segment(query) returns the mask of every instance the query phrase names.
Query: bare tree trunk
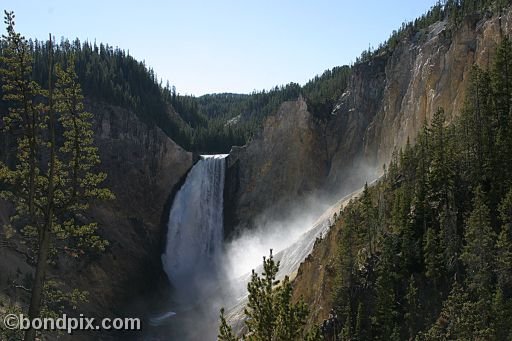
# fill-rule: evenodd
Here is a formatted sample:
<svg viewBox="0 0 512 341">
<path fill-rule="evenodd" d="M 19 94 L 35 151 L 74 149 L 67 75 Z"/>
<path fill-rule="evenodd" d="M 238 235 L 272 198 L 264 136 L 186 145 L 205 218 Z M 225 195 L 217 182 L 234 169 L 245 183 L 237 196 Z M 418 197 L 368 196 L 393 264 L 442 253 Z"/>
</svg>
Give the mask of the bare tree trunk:
<svg viewBox="0 0 512 341">
<path fill-rule="evenodd" d="M 35 277 L 32 287 L 30 306 L 28 314 L 30 321 L 40 316 L 41 305 L 44 285 L 44 283 L 46 274 L 47 264 L 50 246 L 50 231 L 46 223 L 42 232 L 41 241 L 39 248 Z M 33 341 L 36 335 L 36 331 L 30 327 L 25 333 L 24 341 Z"/>
<path fill-rule="evenodd" d="M 47 205 L 45 217 L 45 222 L 42 228 L 38 253 L 38 257 L 34 281 L 32 288 L 31 300 L 28 314 L 31 321 L 40 315 L 46 272 L 48 266 L 47 262 L 50 248 L 51 233 L 53 220 L 54 200 L 54 186 L 56 150 L 55 127 L 56 123 L 55 114 L 53 110 L 52 75 L 52 57 L 53 53 L 52 38 L 50 34 L 49 45 L 49 87 L 48 106 L 49 122 L 50 144 L 49 177 L 47 199 Z M 30 327 L 25 334 L 24 341 L 33 341 L 36 335 L 36 331 Z"/>
</svg>

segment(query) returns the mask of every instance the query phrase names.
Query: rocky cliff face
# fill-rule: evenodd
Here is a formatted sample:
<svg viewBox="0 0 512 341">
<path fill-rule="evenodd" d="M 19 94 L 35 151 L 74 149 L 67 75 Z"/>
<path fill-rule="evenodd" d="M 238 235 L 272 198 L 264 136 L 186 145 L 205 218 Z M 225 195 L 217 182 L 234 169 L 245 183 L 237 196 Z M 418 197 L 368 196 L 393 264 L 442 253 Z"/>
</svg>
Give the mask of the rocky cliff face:
<svg viewBox="0 0 512 341">
<path fill-rule="evenodd" d="M 501 39 L 500 28 L 500 19 L 496 17 L 479 20 L 473 17 L 466 17 L 459 29 L 450 28 L 444 21 L 431 26 L 428 32 L 416 35 L 412 40 L 401 43 L 398 48 L 388 59 L 385 71 L 386 77 L 381 104 L 365 134 L 364 145 L 366 155 L 375 163 L 386 162 L 394 148 L 404 145 L 408 137 L 413 141 L 425 121 L 429 121 L 437 108 L 442 107 L 450 118 L 459 114 L 464 102 L 465 93 L 469 83 L 469 77 L 472 66 L 476 63 L 484 68 L 488 66 L 495 52 L 497 42 Z M 507 33 L 512 22 L 511 11 L 501 19 L 502 30 Z"/>
<path fill-rule="evenodd" d="M 298 198 L 312 192 L 321 186 L 321 179 L 325 176 L 327 171 L 320 138 L 314 133 L 319 129 L 312 115 L 308 112 L 306 102 L 300 97 L 297 101 L 283 103 L 277 113 L 266 120 L 261 134 L 245 147 L 234 147 L 227 159 L 227 165 L 225 197 L 225 223 L 228 235 L 234 232 L 233 228 L 243 229 L 253 227 L 257 216 L 264 220 L 279 219 L 285 208 L 296 202 Z"/>
<path fill-rule="evenodd" d="M 469 83 L 469 76 L 474 63 L 486 68 L 494 54 L 497 42 L 501 39 L 502 32 L 509 32 L 512 21 L 512 15 L 510 11 L 501 18 L 495 17 L 480 19 L 473 17 L 466 17 L 459 28 L 452 27 L 445 22 L 439 22 L 412 37 L 402 41 L 392 53 L 383 53 L 370 61 L 356 66 L 348 88 L 333 113 L 337 116 L 333 121 L 331 130 L 333 154 L 328 183 L 338 184 L 350 175 L 354 175 L 354 171 L 350 169 L 359 164 L 362 168 L 379 169 L 385 163 L 389 162 L 392 152 L 405 144 L 408 138 L 413 142 L 424 123 L 429 122 L 434 112 L 440 107 L 444 109 L 449 120 L 459 114 L 464 102 L 465 93 Z"/>
<path fill-rule="evenodd" d="M 349 88 L 342 98 L 334 113 L 337 117 L 332 130 L 340 132 L 337 142 L 342 146 L 335 149 L 327 183 L 338 183 L 345 178 L 353 178 L 360 170 L 350 170 L 348 165 L 355 163 L 374 170 L 390 160 L 392 152 L 405 144 L 408 138 L 413 142 L 424 123 L 429 121 L 437 108 L 443 107 L 450 121 L 459 114 L 464 104 L 465 91 L 468 87 L 471 68 L 475 64 L 485 68 L 489 65 L 502 34 L 509 34 L 512 30 L 512 10 L 502 17 L 489 17 L 482 19 L 467 17 L 458 29 L 451 28 L 444 22 L 435 23 L 427 31 L 399 44 L 398 48 L 390 55 L 381 55 L 367 63 L 356 66 Z M 335 226 L 321 242 L 317 243 L 311 255 L 301 266 L 295 282 L 294 297 L 304 296 L 307 303 L 315 307 L 312 312 L 310 323 L 319 323 L 327 317 L 329 309 L 332 305 L 332 286 L 335 274 L 330 270 L 334 264 L 339 235 L 339 227 Z M 365 76 L 367 68 L 377 68 L 377 77 L 372 81 Z M 357 101 L 366 97 L 371 105 Z M 345 143 L 356 149 L 345 149 Z M 352 151 L 352 157 L 347 151 Z"/>
<path fill-rule="evenodd" d="M 302 99 L 284 104 L 275 117 L 269 117 L 262 133 L 244 148 L 233 150 L 228 160 L 226 223 L 228 228 L 241 224 L 245 226 L 262 212 L 287 210 L 284 201 L 296 200 L 320 189 L 339 195 L 341 190 L 349 191 L 360 187 L 367 181 L 379 174 L 383 164 L 389 162 L 392 152 L 404 145 L 409 138 L 413 143 L 424 122 L 428 122 L 439 107 L 444 108 L 449 120 L 457 116 L 462 108 L 472 66 L 476 64 L 486 68 L 492 59 L 497 43 L 503 35 L 512 32 L 512 10 L 499 17 L 466 17 L 457 29 L 446 22 L 439 22 L 414 36 L 400 42 L 392 52 L 383 52 L 367 62 L 354 66 L 348 87 L 336 106 L 328 123 L 324 126 L 308 113 L 307 106 Z M 295 285 L 298 292 L 305 294 L 306 302 L 312 305 L 330 306 L 332 277 L 328 270 L 336 247 L 336 233 L 332 233 L 314 249 L 313 256 L 301 266 Z M 317 322 L 326 317 L 328 309 L 314 312 L 313 318 Z"/>
<path fill-rule="evenodd" d="M 187 152 L 175 143 L 157 127 L 149 127 L 138 119 L 134 114 L 116 107 L 94 105 L 89 110 L 95 114 L 96 126 L 96 141 L 99 148 L 104 170 L 108 175 L 107 185 L 112 189 L 116 196 L 116 200 L 109 203 L 100 203 L 94 207 L 93 214 L 103 227 L 102 231 L 111 244 L 107 253 L 103 255 L 98 263 L 87 268 L 78 281 L 91 280 L 95 283 L 89 287 L 98 290 L 94 304 L 102 305 L 104 309 L 120 309 L 130 299 L 151 287 L 161 273 L 160 259 L 163 222 L 168 211 L 166 205 L 173 188 L 192 166 L 192 154 Z"/>
<path fill-rule="evenodd" d="M 283 104 L 276 115 L 269 117 L 265 123 L 263 132 L 245 147 L 234 149 L 228 159 L 228 175 L 226 205 L 226 224 L 229 232 L 236 226 L 250 226 L 255 217 L 265 212 L 286 212 L 286 202 L 296 200 L 316 191 L 332 193 L 335 197 L 358 188 L 366 181 L 373 179 L 381 172 L 383 164 L 389 162 L 392 152 L 405 144 L 408 138 L 413 142 L 424 122 L 428 122 L 439 107 L 444 108 L 449 120 L 458 114 L 462 108 L 472 66 L 476 64 L 486 67 L 491 59 L 501 35 L 512 30 L 512 10 L 500 18 L 496 16 L 483 18 L 467 17 L 459 27 L 455 28 L 444 22 L 439 22 L 409 38 L 402 40 L 392 52 L 383 52 L 367 62 L 355 65 L 347 88 L 332 112 L 331 118 L 325 125 L 310 114 L 303 99 Z"/>
<path fill-rule="evenodd" d="M 160 244 L 162 229 L 161 218 L 165 207 L 173 188 L 192 165 L 192 154 L 182 149 L 169 138 L 157 127 L 149 127 L 132 112 L 113 106 L 88 101 L 85 108 L 94 114 L 95 142 L 99 149 L 102 162 L 101 169 L 109 175 L 106 184 L 116 194 L 116 201 L 98 203 L 92 207 L 90 214 L 99 223 L 101 235 L 111 243 L 106 252 L 100 255 L 79 260 L 79 267 L 74 263 L 61 263 L 57 268 L 52 267 L 50 276 L 58 275 L 67 285 L 89 291 L 89 302 L 79 310 L 87 316 L 115 316 L 123 311 L 129 302 L 152 286 L 161 274 L 160 259 L 161 248 Z M 20 281 L 30 269 L 25 265 L 22 256 L 12 248 L 1 247 L 2 259 L 10 259 L 9 262 L 0 262 L 2 288 L 6 279 Z M 11 244 L 2 233 L 0 240 L 7 245 Z M 7 216 L 2 216 L 2 221 L 6 222 Z"/>
</svg>

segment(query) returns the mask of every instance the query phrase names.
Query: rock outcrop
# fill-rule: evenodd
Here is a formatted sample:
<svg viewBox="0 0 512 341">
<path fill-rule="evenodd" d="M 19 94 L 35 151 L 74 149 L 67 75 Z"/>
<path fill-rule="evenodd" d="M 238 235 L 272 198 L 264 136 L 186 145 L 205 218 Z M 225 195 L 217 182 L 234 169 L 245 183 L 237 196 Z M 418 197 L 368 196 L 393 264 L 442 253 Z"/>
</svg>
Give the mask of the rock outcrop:
<svg viewBox="0 0 512 341">
<path fill-rule="evenodd" d="M 225 197 L 225 222 L 227 235 L 234 233 L 233 228 L 243 229 L 253 227 L 258 215 L 262 220 L 282 218 L 281 214 L 291 205 L 296 203 L 298 199 L 320 187 L 322 178 L 327 174 L 321 141 L 315 132 L 318 130 L 314 117 L 308 112 L 306 102 L 300 97 L 298 100 L 283 103 L 276 114 L 268 117 L 264 123 L 262 132 L 250 143 L 243 147 L 234 147 L 227 159 L 227 165 Z"/>
<path fill-rule="evenodd" d="M 333 112 L 336 117 L 331 124 L 330 133 L 333 152 L 328 184 L 338 184 L 346 179 L 354 179 L 360 185 L 358 175 L 364 173 L 364 169 L 377 172 L 385 163 L 389 162 L 392 152 L 405 145 L 408 138 L 413 143 L 421 127 L 430 120 L 437 108 L 444 108 L 449 121 L 458 115 L 462 108 L 473 64 L 488 67 L 503 32 L 509 32 L 512 21 L 512 11 L 500 18 L 496 16 L 488 18 L 466 17 L 457 29 L 444 22 L 438 22 L 411 37 L 401 41 L 392 53 L 383 52 L 367 62 L 355 66 L 348 88 Z"/>
<path fill-rule="evenodd" d="M 408 138 L 412 143 L 425 122 L 429 122 L 436 110 L 441 107 L 445 110 L 449 122 L 458 116 L 462 108 L 472 66 L 476 64 L 484 68 L 488 67 L 502 34 L 509 34 L 512 30 L 512 10 L 504 15 L 484 18 L 466 17 L 460 27 L 455 29 L 444 22 L 439 22 L 429 27 L 428 31 L 418 34 L 411 39 L 401 42 L 392 54 L 378 56 L 369 62 L 356 66 L 348 89 L 334 112 L 336 116 L 332 129 L 339 132 L 338 139 L 332 138 L 340 147 L 333 147 L 334 153 L 327 183 L 335 184 L 346 179 L 357 179 L 363 168 L 377 169 L 390 160 L 393 151 L 405 145 Z M 332 303 L 332 286 L 335 272 L 329 271 L 335 264 L 335 256 L 339 238 L 339 226 L 335 226 L 321 242 L 317 243 L 310 257 L 301 265 L 295 283 L 294 297 L 304 296 L 306 302 L 314 307 L 309 323 L 319 323 L 326 318 Z M 375 70 L 367 72 L 370 67 Z"/>
<path fill-rule="evenodd" d="M 501 35 L 512 30 L 512 10 L 500 17 L 495 16 L 482 18 L 466 17 L 457 29 L 445 22 L 438 22 L 412 36 L 402 40 L 391 52 L 384 50 L 369 61 L 354 66 L 347 88 L 335 107 L 328 122 L 322 122 L 309 113 L 303 99 L 283 104 L 276 114 L 267 118 L 262 133 L 254 138 L 246 147 L 234 148 L 228 159 L 228 179 L 226 185 L 226 229 L 229 233 L 236 227 L 251 227 L 256 216 L 271 216 L 275 213 L 286 211 L 287 203 L 292 200 L 296 202 L 311 193 L 330 193 L 334 199 L 360 187 L 366 181 L 372 180 L 380 173 L 384 164 L 389 162 L 393 151 L 404 145 L 408 139 L 413 143 L 421 127 L 428 122 L 439 107 L 444 108 L 449 120 L 458 115 L 463 105 L 471 69 L 475 63 L 484 67 L 488 66 Z"/>
<path fill-rule="evenodd" d="M 102 167 L 108 175 L 107 184 L 117 196 L 115 201 L 96 205 L 93 210 L 93 214 L 103 227 L 102 231 L 111 244 L 107 253 L 102 256 L 98 263 L 86 269 L 78 280 L 80 282 L 91 280 L 96 281 L 89 287 L 99 291 L 93 296 L 96 305 L 103 305 L 104 309 L 120 310 L 127 301 L 152 287 L 161 273 L 160 260 L 163 216 L 168 214 L 166 205 L 173 188 L 192 166 L 192 154 L 183 149 L 175 143 L 157 127 L 149 127 L 134 114 L 117 107 L 96 105 L 90 107 L 90 111 L 95 113 L 96 139 L 102 161 Z"/>
<path fill-rule="evenodd" d="M 331 192 L 338 196 L 360 187 L 380 173 L 384 163 L 388 163 L 394 151 L 405 145 L 409 138 L 412 144 L 424 123 L 429 121 L 440 106 L 445 110 L 449 122 L 459 114 L 463 105 L 472 67 L 476 64 L 486 68 L 492 60 L 496 47 L 502 36 L 512 31 L 512 9 L 500 16 L 466 17 L 457 28 L 445 22 L 438 22 L 399 43 L 391 52 L 384 50 L 366 62 L 355 65 L 347 88 L 332 112 L 331 118 L 325 126 L 307 111 L 307 106 L 302 99 L 283 104 L 276 115 L 268 118 L 261 134 L 245 147 L 234 149 L 228 159 L 226 223 L 229 234 L 235 226 L 250 227 L 259 215 L 269 216 L 267 212 L 276 213 L 286 211 L 286 203 L 291 200 L 297 201 L 313 192 Z M 311 258 L 301 266 L 295 285 L 302 293 L 312 290 L 306 301 L 311 305 L 319 303 L 323 306 L 330 306 L 332 280 L 329 268 L 336 246 L 336 234 L 330 234 L 314 250 Z M 313 313 L 316 322 L 326 317 L 328 309 Z"/>
<path fill-rule="evenodd" d="M 176 144 L 156 126 L 151 127 L 141 121 L 134 113 L 118 107 L 94 102 L 86 102 L 86 109 L 94 114 L 94 123 L 95 143 L 98 147 L 102 162 L 100 168 L 109 175 L 105 184 L 116 194 L 116 201 L 98 203 L 91 208 L 89 215 L 98 222 L 100 234 L 111 243 L 105 253 L 92 257 L 86 256 L 79 260 L 78 267 L 76 262 L 59 262 L 58 267 L 51 267 L 49 276 L 56 276 L 70 287 L 89 291 L 89 302 L 80 308 L 80 312 L 87 316 L 106 316 L 113 317 L 123 313 L 130 301 L 155 285 L 162 272 L 160 263 L 162 224 L 161 219 L 173 188 L 180 180 L 192 165 L 192 154 L 186 151 Z M 22 255 L 8 246 L 0 248 L 2 258 L 10 261 L 0 261 L 1 287 L 12 285 L 5 280 L 20 282 L 30 269 L 25 263 Z M 10 244 L 2 234 L 0 241 Z M 8 215 L 1 215 L 2 222 L 6 221 Z"/>
</svg>

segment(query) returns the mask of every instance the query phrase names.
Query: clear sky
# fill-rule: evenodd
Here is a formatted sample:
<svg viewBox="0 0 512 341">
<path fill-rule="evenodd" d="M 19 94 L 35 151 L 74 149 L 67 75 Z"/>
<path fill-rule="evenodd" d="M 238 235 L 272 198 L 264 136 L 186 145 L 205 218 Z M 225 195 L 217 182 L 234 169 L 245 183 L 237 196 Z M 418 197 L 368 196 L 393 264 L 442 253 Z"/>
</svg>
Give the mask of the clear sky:
<svg viewBox="0 0 512 341">
<path fill-rule="evenodd" d="M 129 51 L 131 55 L 152 67 L 160 78 L 176 86 L 178 93 L 200 95 L 207 93 L 229 92 L 246 93 L 292 82 L 302 84 L 326 69 L 352 62 L 369 45 L 376 46 L 388 38 L 393 29 L 397 29 L 403 21 L 412 20 L 426 11 L 434 4 L 436 0 L 368 0 L 364 1 L 352 0 L 266 0 L 158 1 L 154 0 L 136 1 L 91 0 L 85 1 L 61 0 L 1 0 L 0 5 L 2 9 L 15 10 L 17 30 L 28 38 L 47 39 L 50 31 L 59 41 L 61 37 L 107 43 Z"/>
</svg>

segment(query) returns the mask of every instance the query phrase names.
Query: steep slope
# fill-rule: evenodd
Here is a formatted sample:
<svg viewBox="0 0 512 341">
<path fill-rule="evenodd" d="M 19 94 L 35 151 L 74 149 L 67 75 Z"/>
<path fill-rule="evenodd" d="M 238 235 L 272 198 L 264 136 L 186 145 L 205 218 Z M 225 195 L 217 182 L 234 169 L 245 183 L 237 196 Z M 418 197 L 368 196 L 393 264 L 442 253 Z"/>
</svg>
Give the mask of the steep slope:
<svg viewBox="0 0 512 341">
<path fill-rule="evenodd" d="M 430 121 L 434 112 L 440 107 L 444 108 L 450 118 L 459 114 L 469 81 L 469 74 L 474 63 L 485 67 L 494 54 L 496 45 L 502 34 L 510 31 L 511 14 L 509 10 L 506 15 L 481 19 L 477 16 L 466 16 L 458 29 L 448 25 L 447 21 L 438 22 L 427 29 L 401 41 L 392 53 L 384 51 L 366 63 L 359 64 L 354 67 L 348 88 L 333 112 L 334 118 L 329 127 L 330 146 L 332 153 L 329 184 L 340 184 L 348 178 L 357 178 L 362 168 L 378 169 L 385 163 L 389 162 L 392 152 L 404 145 L 409 138 L 413 142 L 423 124 Z"/>
<path fill-rule="evenodd" d="M 385 78 L 382 93 L 378 108 L 373 114 L 372 122 L 364 133 L 363 141 L 365 157 L 376 167 L 388 161 L 393 150 L 404 145 L 409 137 L 412 143 L 423 124 L 430 121 L 434 112 L 440 107 L 444 108 L 450 118 L 459 114 L 463 105 L 465 93 L 469 83 L 469 74 L 474 64 L 486 67 L 493 56 L 497 44 L 510 29 L 509 25 L 512 21 L 511 11 L 502 17 L 497 16 L 481 19 L 476 16 L 466 16 L 458 29 L 449 26 L 446 21 L 437 23 L 429 27 L 428 31 L 417 35 L 409 40 L 402 41 L 392 55 L 388 56 L 384 70 Z M 357 104 L 354 109 L 358 111 Z"/>
<path fill-rule="evenodd" d="M 306 102 L 300 97 L 298 100 L 283 103 L 275 115 L 271 115 L 265 120 L 262 132 L 250 143 L 243 147 L 234 147 L 227 159 L 228 165 L 226 176 L 225 205 L 225 218 L 226 234 L 232 234 L 235 227 L 241 230 L 256 226 L 255 218 L 265 212 L 265 216 L 258 222 L 263 224 L 268 220 L 281 218 L 285 208 L 296 203 L 297 196 L 311 193 L 321 185 L 321 180 L 326 174 L 325 160 L 321 151 L 321 141 L 315 132 L 318 128 L 314 118 L 308 110 Z"/>
<path fill-rule="evenodd" d="M 297 203 L 314 193 L 328 193 L 330 198 L 335 198 L 362 185 L 380 174 L 383 164 L 388 163 L 394 151 L 405 145 L 408 139 L 413 142 L 424 123 L 430 121 L 435 111 L 440 107 L 444 108 L 449 122 L 460 113 L 469 83 L 469 74 L 474 64 L 486 67 L 493 56 L 496 47 L 502 36 L 512 31 L 512 12 L 510 8 L 500 16 L 485 12 L 480 15 L 465 16 L 456 27 L 447 20 L 437 22 L 413 35 L 405 35 L 392 50 L 383 49 L 368 60 L 353 67 L 348 86 L 335 107 L 327 123 L 310 114 L 303 99 L 283 104 L 276 115 L 267 118 L 262 133 L 243 148 L 234 148 L 228 160 L 226 223 L 229 233 L 236 227 L 243 229 L 276 217 L 284 216 L 291 202 Z M 336 232 L 332 232 L 315 249 L 312 255 L 299 270 L 296 282 L 297 294 L 306 294 L 307 303 L 322 302 L 321 306 L 330 305 L 332 274 L 328 271 L 334 252 Z M 317 323 L 327 316 L 328 310 L 316 311 L 313 318 Z"/>
<path fill-rule="evenodd" d="M 324 121 L 310 113 L 303 99 L 283 104 L 277 113 L 266 118 L 262 132 L 244 148 L 234 148 L 228 160 L 227 205 L 227 226 L 230 231 L 237 225 L 253 226 L 255 217 L 286 211 L 287 202 L 300 200 L 315 192 L 328 193 L 333 202 L 337 197 L 360 187 L 365 181 L 374 179 L 381 171 L 383 164 L 388 163 L 393 151 L 399 149 L 409 139 L 413 142 L 424 122 L 428 122 L 437 108 L 444 107 L 449 119 L 460 112 L 469 80 L 469 73 L 474 63 L 485 66 L 491 59 L 500 37 L 511 30 L 512 13 L 509 9 L 501 16 L 466 16 L 458 27 L 448 24 L 447 20 L 438 22 L 412 36 L 405 36 L 393 50 L 384 49 L 367 61 L 354 65 L 347 88 L 337 103 L 328 120 Z"/>
<path fill-rule="evenodd" d="M 510 9 L 502 17 L 494 16 L 481 19 L 477 17 L 465 17 L 459 29 L 455 30 L 442 21 L 429 27 L 423 37 L 401 42 L 392 55 L 381 55 L 365 64 L 356 66 L 349 87 L 339 104 L 332 130 L 340 132 L 338 139 L 332 139 L 342 147 L 335 149 L 328 181 L 335 184 L 350 176 L 354 178 L 354 172 L 347 172 L 347 165 L 354 161 L 374 169 L 390 160 L 392 152 L 405 144 L 409 137 L 413 142 L 424 122 L 429 122 L 439 106 L 445 108 L 448 123 L 460 114 L 469 81 L 469 73 L 474 63 L 486 68 L 493 57 L 495 49 L 503 34 L 509 34 L 512 30 L 512 13 Z M 332 306 L 332 290 L 334 275 L 332 269 L 339 240 L 339 226 L 335 227 L 315 248 L 311 255 L 301 266 L 295 282 L 295 297 L 303 295 L 309 304 L 315 306 L 310 322 L 318 323 L 327 318 L 328 308 Z M 353 151 L 355 158 L 347 158 L 347 151 Z M 375 73 L 380 76 L 372 80 L 367 77 Z M 368 98 L 374 110 L 368 110 Z M 349 135 L 349 141 L 343 140 Z M 351 148 L 344 148 L 347 143 Z M 370 122 L 366 127 L 364 121 Z M 367 68 L 378 68 L 371 71 Z"/>
<path fill-rule="evenodd" d="M 162 226 L 161 217 L 166 215 L 166 205 L 173 188 L 192 166 L 192 154 L 181 148 L 157 127 L 151 127 L 143 123 L 132 113 L 121 108 L 91 103 L 90 110 L 95 113 L 96 133 L 96 140 L 102 160 L 102 166 L 109 176 L 108 184 L 116 195 L 116 201 L 98 205 L 94 209 L 93 214 L 103 227 L 105 237 L 111 242 L 111 246 L 106 254 L 102 256 L 99 264 L 88 268 L 77 282 L 92 280 L 97 284 L 89 286 L 98 290 L 98 295 L 91 295 L 96 300 L 95 304 L 104 305 L 104 309 L 118 309 L 124 305 L 128 299 L 151 287 L 161 271 L 160 262 Z M 113 273 L 110 269 L 117 269 Z"/>
<path fill-rule="evenodd" d="M 116 195 L 116 200 L 109 202 L 101 202 L 91 208 L 90 216 L 98 221 L 101 235 L 111 243 L 105 253 L 95 256 L 83 256 L 76 262 L 61 261 L 50 269 L 50 277 L 60 278 L 69 288 L 77 288 L 89 291 L 89 302 L 80 308 L 80 312 L 87 316 L 116 316 L 123 313 L 132 300 L 151 288 L 161 275 L 160 259 L 162 226 L 161 220 L 172 190 L 192 165 L 192 154 L 182 149 L 157 127 L 152 127 L 143 122 L 131 111 L 115 106 L 88 101 L 85 108 L 94 114 L 95 143 L 98 147 L 102 163 L 100 169 L 108 174 L 106 183 Z M 16 246 L 19 242 L 16 236 L 7 239 L 4 233 L 0 234 L 1 247 L 0 278 L 4 294 L 24 304 L 25 292 L 14 285 L 25 285 L 23 279 L 29 276 L 30 268 L 25 264 L 23 255 L 16 251 Z M 8 219 L 4 205 L 2 211 L 2 223 L 6 223 Z"/>
</svg>

